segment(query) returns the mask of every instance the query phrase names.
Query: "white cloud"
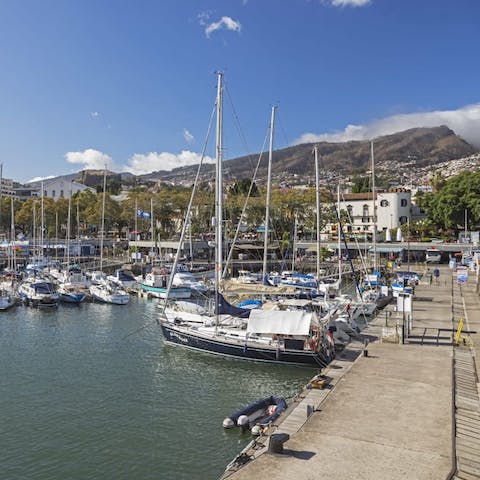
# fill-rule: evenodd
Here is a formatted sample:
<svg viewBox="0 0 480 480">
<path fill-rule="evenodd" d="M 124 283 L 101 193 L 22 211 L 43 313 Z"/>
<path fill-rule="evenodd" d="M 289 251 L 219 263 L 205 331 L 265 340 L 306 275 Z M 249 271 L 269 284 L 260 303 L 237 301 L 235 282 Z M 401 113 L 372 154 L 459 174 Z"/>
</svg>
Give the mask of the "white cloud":
<svg viewBox="0 0 480 480">
<path fill-rule="evenodd" d="M 92 149 L 87 149 L 82 152 L 67 152 L 65 155 L 66 160 L 70 163 L 75 164 L 83 164 L 83 169 L 102 169 L 106 168 L 112 170 L 114 167 L 114 163 L 111 157 L 99 151 Z"/>
<path fill-rule="evenodd" d="M 186 143 L 192 143 L 194 140 L 194 136 L 190 133 L 188 129 L 184 129 L 183 132 L 184 139 L 188 142 Z"/>
<path fill-rule="evenodd" d="M 225 29 L 240 32 L 241 30 L 241 24 L 237 21 L 233 20 L 232 18 L 227 16 L 223 16 L 218 22 L 214 22 L 207 25 L 205 29 L 205 33 L 208 38 L 214 32 L 220 29 Z M 202 25 L 206 25 L 206 23 L 199 23 Z M 203 21 L 207 20 L 204 17 Z"/>
<path fill-rule="evenodd" d="M 313 133 L 306 133 L 300 136 L 293 144 L 306 143 L 313 143 L 322 141 L 331 142 L 341 142 L 353 140 L 363 140 L 375 138 L 379 136 L 386 135 L 416 127 L 433 127 L 442 125 L 446 125 L 450 128 L 457 134 L 476 147 L 480 148 L 480 103 L 465 106 L 456 110 L 449 110 L 402 114 L 396 115 L 373 121 L 364 125 L 348 125 L 343 131 L 332 133 L 315 134 Z"/>
<path fill-rule="evenodd" d="M 372 2 L 370 1 L 372 0 L 331 0 L 331 5 L 334 6 L 338 6 L 343 7 L 347 6 L 358 7 L 367 5 Z"/>
<path fill-rule="evenodd" d="M 163 152 L 159 153 L 155 152 L 151 152 L 146 154 L 135 154 L 128 160 L 128 165 L 123 168 L 122 171 L 126 171 L 137 175 L 149 173 L 155 171 L 164 170 L 169 171 L 178 167 L 193 165 L 200 163 L 201 155 L 195 152 L 189 151 L 183 151 L 179 154 L 175 154 L 167 152 Z M 204 158 L 204 163 L 212 163 L 216 160 L 208 156 Z"/>
<path fill-rule="evenodd" d="M 209 19 L 211 14 L 209 13 L 211 12 L 201 12 L 197 17 L 200 25 L 203 26 L 207 25 Z"/>
<path fill-rule="evenodd" d="M 90 113 L 92 114 L 90 114 L 92 118 L 98 118 L 100 115 L 100 113 L 96 111 L 92 112 Z"/>
</svg>

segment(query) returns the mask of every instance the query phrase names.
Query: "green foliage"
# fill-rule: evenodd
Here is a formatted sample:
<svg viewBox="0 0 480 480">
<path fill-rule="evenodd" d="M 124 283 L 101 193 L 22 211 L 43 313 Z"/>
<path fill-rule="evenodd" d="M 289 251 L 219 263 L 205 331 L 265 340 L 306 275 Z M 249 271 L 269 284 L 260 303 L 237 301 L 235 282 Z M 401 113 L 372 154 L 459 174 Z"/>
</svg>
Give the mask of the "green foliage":
<svg viewBox="0 0 480 480">
<path fill-rule="evenodd" d="M 464 227 L 465 210 L 468 210 L 468 221 L 470 226 L 477 225 L 480 221 L 480 171 L 475 172 L 464 172 L 447 180 L 442 186 L 438 192 L 429 195 L 425 195 L 424 202 L 424 207 L 428 216 L 437 227 L 444 229 L 451 229 L 455 232 Z"/>
<path fill-rule="evenodd" d="M 233 195 L 244 195 L 244 196 L 248 195 L 251 185 L 252 187 L 251 196 L 258 196 L 259 194 L 257 185 L 254 182 L 253 185 L 251 179 L 245 178 L 234 183 L 230 188 L 230 193 Z"/>
<path fill-rule="evenodd" d="M 369 192 L 371 191 L 370 178 L 371 177 L 367 177 L 363 176 L 363 177 L 358 176 L 353 178 L 352 194 L 353 193 L 364 193 Z"/>
</svg>

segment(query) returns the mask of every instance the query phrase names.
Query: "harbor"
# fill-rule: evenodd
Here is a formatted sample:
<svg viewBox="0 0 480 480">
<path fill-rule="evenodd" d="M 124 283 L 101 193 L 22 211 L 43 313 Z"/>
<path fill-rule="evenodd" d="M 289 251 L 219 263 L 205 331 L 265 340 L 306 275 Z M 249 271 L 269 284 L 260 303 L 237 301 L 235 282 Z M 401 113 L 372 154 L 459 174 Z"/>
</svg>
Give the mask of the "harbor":
<svg viewBox="0 0 480 480">
<path fill-rule="evenodd" d="M 438 284 L 423 280 L 415 289 L 412 323 L 402 338 L 402 316 L 390 309 L 381 314 L 321 373 L 329 381 L 324 389 L 303 389 L 289 410 L 266 436 L 255 439 L 229 466 L 223 478 L 239 479 L 254 478 L 304 478 L 353 479 L 446 478 L 471 479 L 480 478 L 480 419 L 477 364 L 480 324 L 478 313 L 480 306 L 475 280 L 466 285 L 460 285 L 450 269 L 442 266 Z M 459 332 L 458 325 L 462 320 L 464 332 Z"/>
<path fill-rule="evenodd" d="M 227 463 L 249 442 L 250 434 L 241 435 L 238 431 L 224 432 L 221 423 L 226 412 L 273 391 L 290 401 L 312 375 L 312 369 L 223 359 L 166 345 L 156 322 L 159 301 L 155 299 L 147 301 L 132 296 L 130 303 L 122 306 L 88 302 L 77 305 L 62 304 L 55 309 L 42 310 L 19 305 L 1 314 L 0 331 L 0 356 L 2 431 L 0 455 L 1 477 L 7 479 L 51 480 L 60 479 L 83 480 L 87 478 L 201 480 L 220 477 Z"/>
</svg>

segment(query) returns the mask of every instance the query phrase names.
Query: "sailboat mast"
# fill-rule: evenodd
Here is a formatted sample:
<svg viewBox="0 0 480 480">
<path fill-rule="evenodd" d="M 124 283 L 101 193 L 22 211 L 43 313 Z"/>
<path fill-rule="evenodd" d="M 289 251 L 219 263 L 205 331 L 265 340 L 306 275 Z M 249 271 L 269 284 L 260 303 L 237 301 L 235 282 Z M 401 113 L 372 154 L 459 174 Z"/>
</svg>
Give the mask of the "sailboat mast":
<svg viewBox="0 0 480 480">
<path fill-rule="evenodd" d="M 36 198 L 33 202 L 32 223 L 32 244 L 33 256 L 35 256 L 37 251 L 36 246 Z"/>
<path fill-rule="evenodd" d="M 315 161 L 316 197 L 316 240 L 317 248 L 316 271 L 317 281 L 320 274 L 320 221 L 320 202 L 319 179 L 319 170 L 318 151 L 318 147 L 319 146 L 315 145 L 314 150 L 315 157 Z"/>
<path fill-rule="evenodd" d="M 293 236 L 292 257 L 292 271 L 296 270 L 295 269 L 296 258 L 297 240 L 298 219 L 298 213 L 299 212 L 295 211 L 294 220 L 294 231 Z"/>
<path fill-rule="evenodd" d="M 372 237 L 374 257 L 374 271 L 377 271 L 377 258 L 376 243 L 377 221 L 377 210 L 376 199 L 375 176 L 375 169 L 374 154 L 373 139 L 371 142 L 371 151 L 372 173 L 372 188 L 373 210 L 373 232 Z"/>
<path fill-rule="evenodd" d="M 70 183 L 69 199 L 68 204 L 67 230 L 66 240 L 67 244 L 67 254 L 66 263 L 67 269 L 68 269 L 70 262 L 70 241 L 71 219 L 71 204 L 72 188 Z"/>
<path fill-rule="evenodd" d="M 16 260 L 15 255 L 16 255 L 14 246 L 15 238 L 15 229 L 14 208 L 14 200 L 12 196 L 11 199 L 11 242 L 10 240 L 11 248 L 11 269 L 16 272 Z"/>
<path fill-rule="evenodd" d="M 77 232 L 77 253 L 79 261 L 80 261 L 81 254 L 80 243 L 80 231 L 79 212 L 79 203 L 77 198 L 76 207 L 76 212 Z"/>
<path fill-rule="evenodd" d="M 342 264 L 341 241 L 341 234 L 342 230 L 341 226 L 340 203 L 340 184 L 338 184 L 337 189 L 337 215 L 338 219 L 337 232 L 338 236 L 337 234 L 338 240 L 337 238 L 338 254 L 338 277 L 340 282 L 341 282 L 342 274 Z"/>
<path fill-rule="evenodd" d="M 43 259 L 44 247 L 44 185 L 42 181 L 41 186 L 42 190 L 41 195 L 41 223 L 40 242 L 40 246 L 41 256 Z"/>
<path fill-rule="evenodd" d="M 154 262 L 154 255 L 155 257 L 154 251 L 155 253 L 154 242 L 155 234 L 154 229 L 154 225 L 153 206 L 153 197 L 152 197 L 150 202 L 150 206 L 151 230 L 151 239 L 152 243 L 151 252 L 151 263 L 153 266 Z"/>
<path fill-rule="evenodd" d="M 216 310 L 218 318 L 219 292 L 222 274 L 223 252 L 223 233 L 222 224 L 223 220 L 222 216 L 223 202 L 222 162 L 223 148 L 222 142 L 223 140 L 222 132 L 223 122 L 223 104 L 222 87 L 223 73 L 218 71 L 217 78 L 216 122 L 216 176 L 215 209 L 215 240 L 216 244 L 215 267 L 215 280 Z"/>
<path fill-rule="evenodd" d="M 268 160 L 267 181 L 266 202 L 266 206 L 264 228 L 264 244 L 263 267 L 263 279 L 265 279 L 267 274 L 267 259 L 268 251 L 269 229 L 269 222 L 270 198 L 271 176 L 271 170 L 273 150 L 274 133 L 274 129 L 275 115 L 276 106 L 272 106 L 270 126 L 270 131 L 269 154 Z"/>
<path fill-rule="evenodd" d="M 101 227 L 100 248 L 100 271 L 102 271 L 103 267 L 103 252 L 104 238 L 105 216 L 105 210 L 106 188 L 106 169 L 105 167 L 104 174 L 103 189 L 102 210 Z"/>
</svg>

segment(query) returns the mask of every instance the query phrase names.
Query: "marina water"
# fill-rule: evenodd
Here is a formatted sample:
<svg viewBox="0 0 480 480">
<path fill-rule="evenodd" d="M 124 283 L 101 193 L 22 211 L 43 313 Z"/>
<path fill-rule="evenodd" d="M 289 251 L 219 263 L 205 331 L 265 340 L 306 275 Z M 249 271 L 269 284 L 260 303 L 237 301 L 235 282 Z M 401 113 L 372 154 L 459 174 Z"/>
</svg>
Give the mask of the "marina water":
<svg viewBox="0 0 480 480">
<path fill-rule="evenodd" d="M 0 477 L 7 479 L 52 480 L 109 479 L 215 479 L 221 475 L 225 467 L 252 437 L 235 430 L 223 431 L 222 421 L 229 413 L 258 398 L 271 395 L 283 396 L 290 400 L 315 373 L 315 369 L 235 360 L 186 350 L 180 347 L 165 345 L 156 321 L 158 302 L 134 298 L 126 307 L 91 303 L 48 311 L 19 306 L 0 315 L 0 412 Z"/>
</svg>

